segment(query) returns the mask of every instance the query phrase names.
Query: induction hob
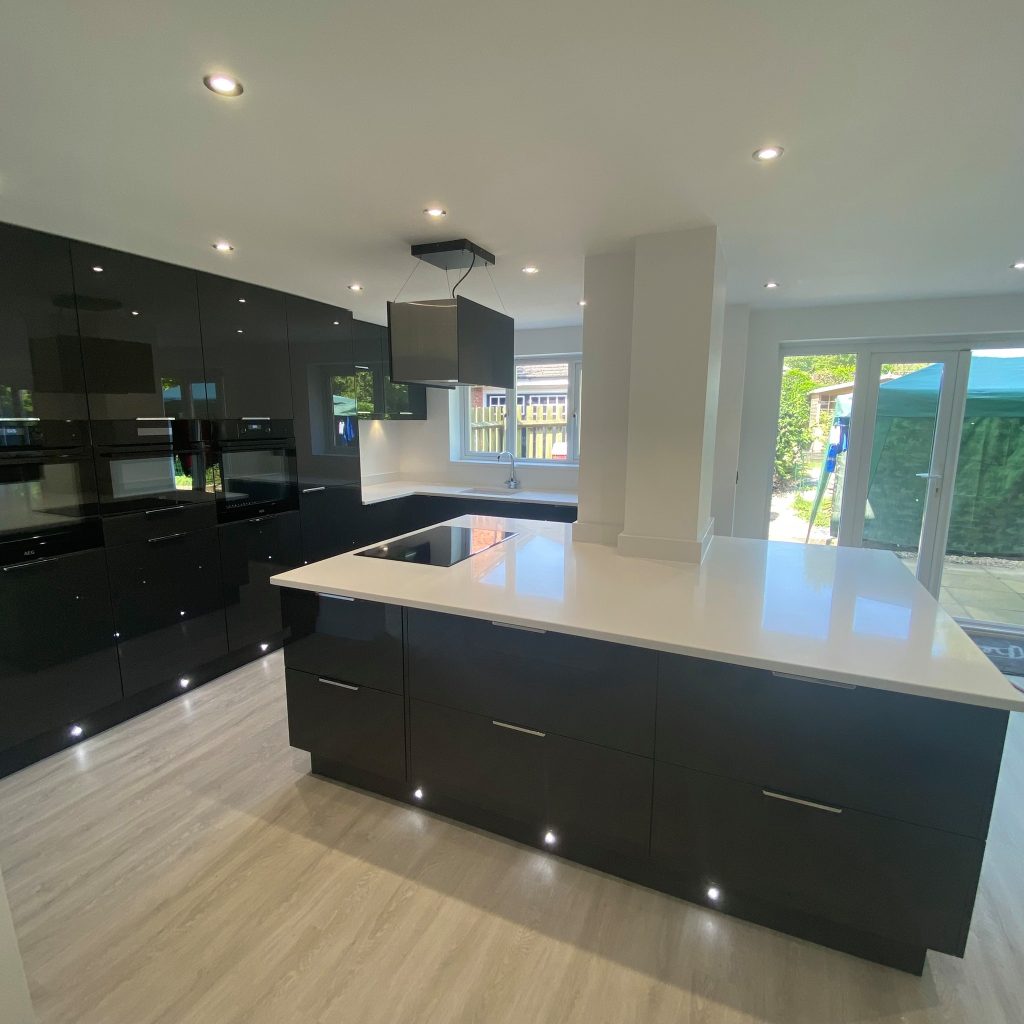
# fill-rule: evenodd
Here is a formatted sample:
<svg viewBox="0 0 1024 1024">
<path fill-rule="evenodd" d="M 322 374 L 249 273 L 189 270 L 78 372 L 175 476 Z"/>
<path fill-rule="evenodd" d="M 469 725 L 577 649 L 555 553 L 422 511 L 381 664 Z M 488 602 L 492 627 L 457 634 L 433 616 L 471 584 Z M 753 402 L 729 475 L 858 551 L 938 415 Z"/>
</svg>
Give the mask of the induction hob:
<svg viewBox="0 0 1024 1024">
<path fill-rule="evenodd" d="M 448 567 L 512 538 L 516 533 L 490 528 L 439 525 L 357 553 L 360 556 Z"/>
</svg>

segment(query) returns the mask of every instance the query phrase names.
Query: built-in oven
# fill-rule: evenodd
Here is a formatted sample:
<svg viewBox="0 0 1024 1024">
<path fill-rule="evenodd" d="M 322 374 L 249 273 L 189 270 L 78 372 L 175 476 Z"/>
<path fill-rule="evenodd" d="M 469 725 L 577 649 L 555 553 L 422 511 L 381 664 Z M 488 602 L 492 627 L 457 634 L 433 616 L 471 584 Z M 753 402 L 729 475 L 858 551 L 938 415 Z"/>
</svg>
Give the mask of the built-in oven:
<svg viewBox="0 0 1024 1024">
<path fill-rule="evenodd" d="M 217 421 L 211 425 L 213 442 L 218 467 L 217 514 L 220 522 L 230 522 L 253 517 L 298 509 L 298 488 L 293 420 L 252 418 L 239 420 Z"/>
<path fill-rule="evenodd" d="M 0 564 L 8 566 L 99 546 L 102 542 L 98 516 L 96 477 L 87 422 L 67 420 L 46 420 L 29 418 L 0 418 Z"/>
<path fill-rule="evenodd" d="M 109 545 L 213 526 L 216 522 L 217 463 L 202 436 L 201 424 L 196 421 L 162 419 L 127 421 L 100 421 L 95 428 L 98 493 L 105 537 Z"/>
</svg>

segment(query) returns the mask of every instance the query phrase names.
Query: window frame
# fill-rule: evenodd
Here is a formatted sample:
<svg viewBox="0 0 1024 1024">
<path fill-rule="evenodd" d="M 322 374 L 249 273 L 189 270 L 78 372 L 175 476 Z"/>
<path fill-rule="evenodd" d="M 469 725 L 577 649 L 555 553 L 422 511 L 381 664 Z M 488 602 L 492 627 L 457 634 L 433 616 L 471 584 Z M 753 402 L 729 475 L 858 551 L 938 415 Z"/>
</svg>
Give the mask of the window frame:
<svg viewBox="0 0 1024 1024">
<path fill-rule="evenodd" d="M 579 353 L 565 354 L 526 356 L 517 356 L 514 361 L 515 368 L 524 365 L 539 365 L 568 364 L 566 405 L 567 411 L 567 454 L 565 460 L 516 458 L 516 464 L 552 467 L 579 467 L 579 402 L 581 389 L 582 357 Z M 461 385 L 458 389 L 458 461 L 477 462 L 494 462 L 496 453 L 470 451 L 469 397 L 471 386 Z M 519 405 L 517 387 L 504 388 L 506 416 L 510 410 L 518 418 Z"/>
</svg>

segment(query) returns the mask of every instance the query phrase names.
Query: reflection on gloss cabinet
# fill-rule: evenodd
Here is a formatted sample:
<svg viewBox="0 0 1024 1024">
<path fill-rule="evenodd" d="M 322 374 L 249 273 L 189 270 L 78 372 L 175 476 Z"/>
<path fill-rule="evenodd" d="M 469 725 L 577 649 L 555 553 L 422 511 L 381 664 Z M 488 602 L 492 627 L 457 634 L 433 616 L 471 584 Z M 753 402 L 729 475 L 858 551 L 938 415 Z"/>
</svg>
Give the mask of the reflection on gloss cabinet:
<svg viewBox="0 0 1024 1024">
<path fill-rule="evenodd" d="M 292 408 L 285 294 L 273 290 L 205 273 L 198 273 L 199 310 L 207 385 L 205 417 L 212 420 L 267 419 L 291 419 Z"/>
<path fill-rule="evenodd" d="M 83 357 L 91 411 L 93 419 L 150 421 L 165 417 L 189 419 L 206 415 L 205 377 L 195 271 L 94 245 L 72 241 L 71 247 Z"/>
<path fill-rule="evenodd" d="M 88 415 L 68 240 L 10 225 L 0 224 L 0 416 L 6 420 L 31 418 L 85 420 Z"/>
<path fill-rule="evenodd" d="M 294 567 L 301 562 L 301 547 L 299 513 L 295 511 L 224 524 L 218 527 L 229 649 L 236 652 L 252 645 L 256 654 L 260 644 L 275 644 L 282 631 L 281 604 L 278 589 L 269 583 L 270 577 Z"/>
<path fill-rule="evenodd" d="M 62 727 L 120 700 L 122 695 L 104 554 L 100 548 L 5 565 L 0 570 L 0 680 L 0 751 L 54 729 Z"/>
</svg>

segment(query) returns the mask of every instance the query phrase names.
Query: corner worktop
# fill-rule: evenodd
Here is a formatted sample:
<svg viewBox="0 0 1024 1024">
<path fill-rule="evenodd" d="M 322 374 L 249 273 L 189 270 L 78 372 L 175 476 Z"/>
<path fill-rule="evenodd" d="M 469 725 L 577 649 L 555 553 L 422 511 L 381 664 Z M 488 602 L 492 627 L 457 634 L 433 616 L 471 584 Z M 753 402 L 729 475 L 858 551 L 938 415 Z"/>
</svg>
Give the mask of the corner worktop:
<svg viewBox="0 0 1024 1024">
<path fill-rule="evenodd" d="M 517 519 L 463 516 L 449 522 L 482 530 L 507 530 L 516 533 L 510 540 L 447 568 L 363 558 L 353 551 L 272 577 L 279 586 L 501 622 L 813 678 L 1006 710 L 1024 710 L 1024 699 L 893 554 L 882 551 L 814 546 L 717 536 L 701 566 L 619 556 L 613 547 L 572 542 L 570 525 Z"/>
<path fill-rule="evenodd" d="M 413 480 L 390 480 L 376 483 L 363 483 L 361 490 L 363 505 L 370 505 L 416 495 L 459 498 L 469 500 L 485 500 L 516 503 L 573 506 L 578 505 L 578 495 L 569 492 L 526 489 L 509 489 L 497 484 L 491 487 L 467 484 L 442 484 Z"/>
</svg>

